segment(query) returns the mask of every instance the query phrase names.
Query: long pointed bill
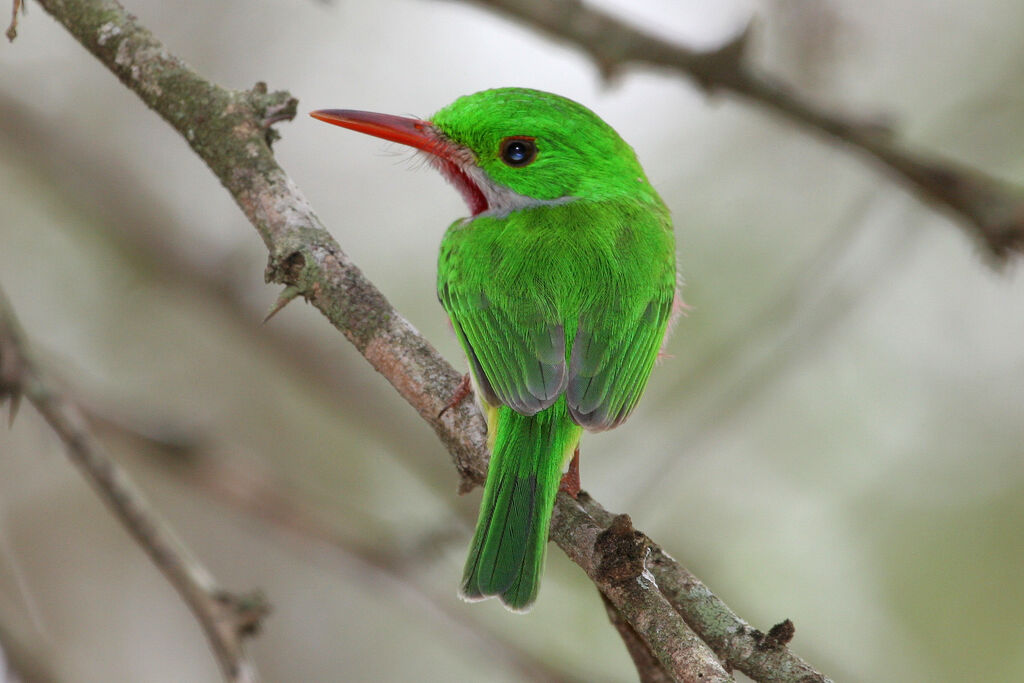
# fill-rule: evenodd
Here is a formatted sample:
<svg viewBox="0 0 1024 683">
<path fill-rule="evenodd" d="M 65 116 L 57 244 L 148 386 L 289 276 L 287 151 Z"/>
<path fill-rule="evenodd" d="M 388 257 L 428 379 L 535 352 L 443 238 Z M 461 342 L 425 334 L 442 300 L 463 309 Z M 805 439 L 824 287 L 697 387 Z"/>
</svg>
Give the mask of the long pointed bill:
<svg viewBox="0 0 1024 683">
<path fill-rule="evenodd" d="M 428 121 L 417 119 L 356 110 L 332 109 L 314 111 L 309 114 L 316 119 L 362 133 L 413 147 L 433 155 L 436 167 L 459 191 L 474 216 L 488 209 L 488 200 L 483 192 L 464 170 L 465 165 L 473 162 L 472 152 L 463 147 L 448 140 Z"/>
<path fill-rule="evenodd" d="M 430 122 L 417 119 L 356 110 L 332 109 L 328 110 L 317 110 L 310 113 L 313 118 L 359 132 L 417 148 L 443 158 L 448 158 L 447 152 L 449 145 L 439 138 Z"/>
</svg>

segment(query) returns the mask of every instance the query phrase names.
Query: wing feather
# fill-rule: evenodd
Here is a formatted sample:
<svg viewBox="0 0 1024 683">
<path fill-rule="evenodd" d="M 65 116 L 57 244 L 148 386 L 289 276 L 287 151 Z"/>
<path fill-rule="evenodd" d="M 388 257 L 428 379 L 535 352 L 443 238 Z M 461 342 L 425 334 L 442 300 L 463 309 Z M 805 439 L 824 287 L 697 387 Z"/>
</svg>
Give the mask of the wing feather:
<svg viewBox="0 0 1024 683">
<path fill-rule="evenodd" d="M 571 416 L 579 424 L 592 431 L 600 431 L 616 427 L 629 416 L 643 392 L 660 348 L 671 313 L 674 287 L 670 285 L 656 292 L 657 296 L 644 306 L 626 310 L 603 311 L 603 315 L 585 315 L 581 318 L 571 352 L 567 398 Z"/>
<path fill-rule="evenodd" d="M 468 359 L 483 401 L 494 406 L 503 404 L 524 415 L 533 415 L 551 405 L 565 392 L 571 417 L 589 430 L 606 430 L 623 422 L 633 410 L 646 385 L 671 317 L 675 286 L 674 243 L 667 214 L 634 203 L 594 203 L 581 201 L 513 213 L 505 218 L 479 217 L 468 223 L 455 223 L 446 234 L 439 263 L 438 294 Z"/>
<path fill-rule="evenodd" d="M 567 378 L 564 329 L 562 325 L 545 321 L 539 314 L 513 316 L 509 311 L 493 305 L 483 292 L 478 291 L 471 295 L 460 295 L 445 283 L 440 292 L 442 303 L 448 312 L 460 341 L 470 361 L 471 368 L 485 399 L 492 404 L 504 404 L 525 415 L 532 415 L 550 406 L 565 389 Z"/>
</svg>

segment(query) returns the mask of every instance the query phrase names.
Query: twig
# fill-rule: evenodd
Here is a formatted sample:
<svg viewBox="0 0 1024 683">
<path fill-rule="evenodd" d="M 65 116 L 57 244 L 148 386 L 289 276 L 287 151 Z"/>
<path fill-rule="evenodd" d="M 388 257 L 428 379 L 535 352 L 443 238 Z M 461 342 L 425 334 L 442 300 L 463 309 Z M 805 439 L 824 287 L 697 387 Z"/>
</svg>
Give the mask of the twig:
<svg viewBox="0 0 1024 683">
<path fill-rule="evenodd" d="M 19 9 L 24 10 L 23 0 L 13 0 L 11 16 L 11 21 L 7 29 L 5 34 L 9 41 L 13 42 L 17 36 L 18 16 Z"/>
<path fill-rule="evenodd" d="M 178 592 L 203 627 L 227 681 L 249 683 L 259 680 L 255 665 L 244 654 L 242 644 L 244 637 L 255 633 L 268 608 L 258 594 L 235 595 L 220 589 L 210 574 L 190 553 L 160 518 L 125 472 L 106 454 L 90 432 L 80 409 L 67 397 L 58 392 L 42 374 L 27 354 L 24 339 L 9 305 L 0 291 L 0 400 L 25 395 L 64 442 L 68 455 L 95 488 L 104 501 Z"/>
<path fill-rule="evenodd" d="M 746 57 L 750 28 L 715 50 L 695 51 L 639 30 L 602 11 L 589 7 L 578 0 L 462 0 L 503 14 L 584 50 L 607 78 L 632 63 L 666 68 L 690 77 L 707 92 L 728 91 L 821 135 L 830 137 L 873 159 L 927 203 L 935 204 L 956 216 L 961 224 L 979 241 L 997 264 L 1024 253 L 1024 188 L 999 180 L 975 168 L 912 150 L 886 127 L 870 120 L 858 120 L 816 105 L 782 81 L 760 70 Z"/>
<path fill-rule="evenodd" d="M 468 485 L 482 483 L 486 467 L 483 422 L 476 410 L 465 403 L 437 418 L 462 378 L 369 282 L 328 233 L 296 186 L 272 158 L 268 130 L 262 123 L 273 109 L 277 118 L 284 103 L 295 107 L 288 93 L 268 94 L 264 86 L 245 92 L 223 90 L 195 74 L 112 0 L 40 0 L 42 6 L 143 100 L 178 130 L 220 179 L 262 237 L 270 253 L 267 281 L 295 287 L 330 320 L 421 415 L 451 452 L 458 471 Z M 560 495 L 550 536 L 586 571 L 640 635 L 669 672 L 691 665 L 709 681 L 728 678 L 696 637 L 687 631 L 678 614 L 652 582 L 639 577 L 616 584 L 617 574 L 607 569 L 615 553 L 598 543 L 599 537 L 619 548 L 620 534 L 602 535 L 608 527 L 597 524 L 572 499 Z M 632 573 L 638 566 L 632 557 L 626 565 Z"/>
</svg>

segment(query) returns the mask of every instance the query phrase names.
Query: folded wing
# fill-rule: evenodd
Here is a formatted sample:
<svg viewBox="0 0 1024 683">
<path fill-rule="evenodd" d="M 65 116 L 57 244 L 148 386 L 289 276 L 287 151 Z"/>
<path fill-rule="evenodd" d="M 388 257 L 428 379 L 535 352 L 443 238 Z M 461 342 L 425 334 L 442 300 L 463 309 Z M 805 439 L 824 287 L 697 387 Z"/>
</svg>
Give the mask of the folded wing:
<svg viewBox="0 0 1024 683">
<path fill-rule="evenodd" d="M 459 291 L 445 283 L 440 287 L 439 295 L 468 358 L 479 389 L 491 405 L 504 404 L 525 415 L 532 415 L 550 406 L 567 387 L 567 376 L 564 326 L 545 320 L 539 312 L 506 310 L 494 305 L 483 291 Z"/>
</svg>

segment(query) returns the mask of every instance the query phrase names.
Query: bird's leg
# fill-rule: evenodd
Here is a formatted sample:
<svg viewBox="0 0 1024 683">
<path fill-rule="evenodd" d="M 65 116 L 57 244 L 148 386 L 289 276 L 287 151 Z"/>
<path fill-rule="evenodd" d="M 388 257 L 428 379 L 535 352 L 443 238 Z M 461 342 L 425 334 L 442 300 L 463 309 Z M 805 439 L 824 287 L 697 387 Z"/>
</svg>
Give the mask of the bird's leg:
<svg viewBox="0 0 1024 683">
<path fill-rule="evenodd" d="M 463 377 L 461 382 L 454 392 L 450 401 L 438 414 L 437 418 L 439 419 L 449 410 L 454 408 L 472 392 L 472 386 L 470 374 L 466 373 Z"/>
<path fill-rule="evenodd" d="M 576 499 L 581 490 L 579 472 L 579 447 L 577 446 L 569 465 L 568 470 L 564 473 L 560 483 L 559 490 L 565 492 L 573 498 Z"/>
</svg>

